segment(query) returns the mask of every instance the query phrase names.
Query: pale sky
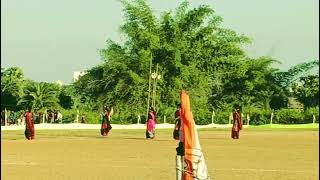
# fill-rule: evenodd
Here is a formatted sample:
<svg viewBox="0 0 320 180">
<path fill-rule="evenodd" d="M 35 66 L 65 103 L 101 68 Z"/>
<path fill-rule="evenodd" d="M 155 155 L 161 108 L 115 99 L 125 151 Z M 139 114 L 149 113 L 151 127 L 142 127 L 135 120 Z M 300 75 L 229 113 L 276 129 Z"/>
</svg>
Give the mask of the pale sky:
<svg viewBox="0 0 320 180">
<path fill-rule="evenodd" d="M 7 68 L 14 66 L 22 67 L 26 77 L 38 81 L 54 82 L 61 79 L 64 83 L 72 83 L 73 71 L 86 70 L 102 62 L 97 50 L 105 47 L 105 41 L 109 38 L 116 41 L 123 39 L 118 29 L 123 20 L 122 4 L 117 0 L 1 0 L 1 67 Z M 253 39 L 253 43 L 246 49 L 250 56 L 271 55 L 283 63 L 276 66 L 284 70 L 295 64 L 319 58 L 319 0 L 191 0 L 191 6 L 195 7 L 201 4 L 209 5 L 224 19 L 223 26 L 234 30 L 239 33 L 245 34 Z M 182 0 L 149 0 L 149 4 L 158 14 L 165 10 L 175 9 Z"/>
</svg>

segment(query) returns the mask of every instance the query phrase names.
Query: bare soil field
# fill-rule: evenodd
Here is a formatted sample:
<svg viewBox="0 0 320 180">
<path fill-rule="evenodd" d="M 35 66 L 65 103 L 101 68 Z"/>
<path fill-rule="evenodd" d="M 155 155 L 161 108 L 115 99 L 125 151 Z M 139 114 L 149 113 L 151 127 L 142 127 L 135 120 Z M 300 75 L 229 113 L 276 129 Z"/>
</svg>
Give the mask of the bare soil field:
<svg viewBox="0 0 320 180">
<path fill-rule="evenodd" d="M 98 130 L 37 130 L 35 141 L 28 141 L 24 138 L 23 131 L 1 131 L 1 179 L 6 180 L 175 180 L 175 149 L 179 143 L 172 138 L 172 130 L 166 129 L 156 129 L 156 140 L 145 140 L 145 130 L 123 130 L 113 129 L 107 137 L 101 137 Z M 319 180 L 319 129 L 244 129 L 240 135 L 240 139 L 236 140 L 230 139 L 230 130 L 212 129 L 198 129 L 200 141 L 204 153 L 209 173 L 216 180 L 306 180 Z"/>
</svg>

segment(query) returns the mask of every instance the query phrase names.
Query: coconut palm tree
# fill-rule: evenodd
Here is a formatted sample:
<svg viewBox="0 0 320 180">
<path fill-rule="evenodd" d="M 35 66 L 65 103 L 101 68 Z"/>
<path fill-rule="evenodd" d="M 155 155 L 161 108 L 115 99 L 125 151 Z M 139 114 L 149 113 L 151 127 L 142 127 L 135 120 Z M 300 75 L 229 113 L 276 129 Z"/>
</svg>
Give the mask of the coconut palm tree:
<svg viewBox="0 0 320 180">
<path fill-rule="evenodd" d="M 39 109 L 55 107 L 59 106 L 58 102 L 59 102 L 58 96 L 59 92 L 59 87 L 53 84 L 41 82 L 41 83 L 32 82 L 28 84 L 27 84 L 25 88 L 24 89 L 24 94 L 17 104 L 21 105 L 28 106 L 32 108 L 33 109 Z"/>
</svg>

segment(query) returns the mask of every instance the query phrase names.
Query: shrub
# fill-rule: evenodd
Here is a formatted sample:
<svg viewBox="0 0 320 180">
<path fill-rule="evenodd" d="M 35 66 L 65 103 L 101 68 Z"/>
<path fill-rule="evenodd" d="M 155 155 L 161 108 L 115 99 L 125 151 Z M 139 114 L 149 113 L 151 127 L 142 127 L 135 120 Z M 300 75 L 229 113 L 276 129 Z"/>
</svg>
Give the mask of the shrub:
<svg viewBox="0 0 320 180">
<path fill-rule="evenodd" d="M 304 121 L 306 123 L 312 123 L 313 121 L 313 115 L 315 115 L 316 121 L 314 122 L 319 123 L 319 106 L 315 107 L 308 108 L 305 112 L 305 116 Z"/>
<path fill-rule="evenodd" d="M 79 118 L 79 122 L 81 122 L 81 118 L 83 114 L 84 115 L 86 119 L 86 123 L 91 124 L 96 124 L 101 123 L 101 120 L 100 113 L 96 111 L 89 111 L 81 113 L 80 112 Z"/>
<path fill-rule="evenodd" d="M 67 109 L 69 110 L 63 109 L 60 110 L 63 116 L 62 121 L 62 123 L 73 123 L 76 118 L 77 112 L 77 110 L 73 109 Z"/>
<path fill-rule="evenodd" d="M 268 124 L 270 123 L 271 115 L 272 112 L 269 110 L 265 110 L 261 108 L 251 108 L 248 112 L 250 116 L 250 124 L 253 125 L 259 125 Z M 244 119 L 246 119 L 245 117 Z"/>
<path fill-rule="evenodd" d="M 303 112 L 300 111 L 295 109 L 280 109 L 275 111 L 275 123 L 280 124 L 301 124 L 305 123 L 304 120 L 304 116 Z"/>
<path fill-rule="evenodd" d="M 215 111 L 214 123 L 217 124 L 228 124 L 229 122 L 230 113 L 232 112 L 228 111 Z"/>
</svg>

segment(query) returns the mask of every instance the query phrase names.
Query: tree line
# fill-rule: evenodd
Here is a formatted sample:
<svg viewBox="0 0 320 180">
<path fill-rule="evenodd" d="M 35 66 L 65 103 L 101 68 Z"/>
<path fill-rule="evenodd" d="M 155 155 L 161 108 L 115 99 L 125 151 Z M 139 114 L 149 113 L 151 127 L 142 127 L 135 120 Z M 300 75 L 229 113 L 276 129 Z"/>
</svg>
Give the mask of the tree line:
<svg viewBox="0 0 320 180">
<path fill-rule="evenodd" d="M 216 122 L 226 123 L 233 104 L 241 104 L 243 113 L 256 120 L 257 124 L 266 123 L 272 112 L 277 112 L 282 115 L 278 122 L 285 123 L 306 123 L 310 113 L 315 115 L 319 108 L 319 75 L 309 72 L 319 65 L 319 60 L 310 60 L 292 67 L 286 72 L 273 67 L 275 63 L 281 63 L 281 61 L 268 56 L 252 58 L 241 48 L 253 41 L 244 34 L 239 34 L 233 30 L 222 27 L 222 17 L 218 16 L 210 6 L 204 5 L 194 8 L 190 8 L 188 1 L 183 1 L 175 10 L 162 12 L 158 18 L 145 0 L 123 1 L 124 23 L 120 27 L 120 31 L 125 37 L 125 42 L 119 43 L 110 39 L 106 41 L 106 47 L 99 51 L 103 62 L 90 69 L 73 84 L 60 86 L 54 83 L 36 82 L 24 78 L 22 70 L 16 67 L 1 70 L 1 108 L 23 109 L 28 106 L 39 109 L 54 107 L 73 110 L 78 109 L 88 112 L 99 112 L 103 104 L 107 104 L 115 108 L 114 121 L 121 123 L 135 123 L 138 116 L 145 120 L 148 98 L 150 72 L 158 71 L 160 78 L 157 82 L 156 96 L 151 96 L 151 100 L 155 103 L 159 118 L 168 117 L 168 123 L 173 115 L 179 101 L 179 93 L 183 88 L 189 92 L 193 112 L 197 124 L 207 124 L 211 122 L 212 112 L 216 112 Z M 300 103 L 302 108 L 298 115 L 294 115 L 298 110 L 288 110 L 290 103 L 290 98 Z M 285 116 L 294 116 L 294 122 Z"/>
</svg>

